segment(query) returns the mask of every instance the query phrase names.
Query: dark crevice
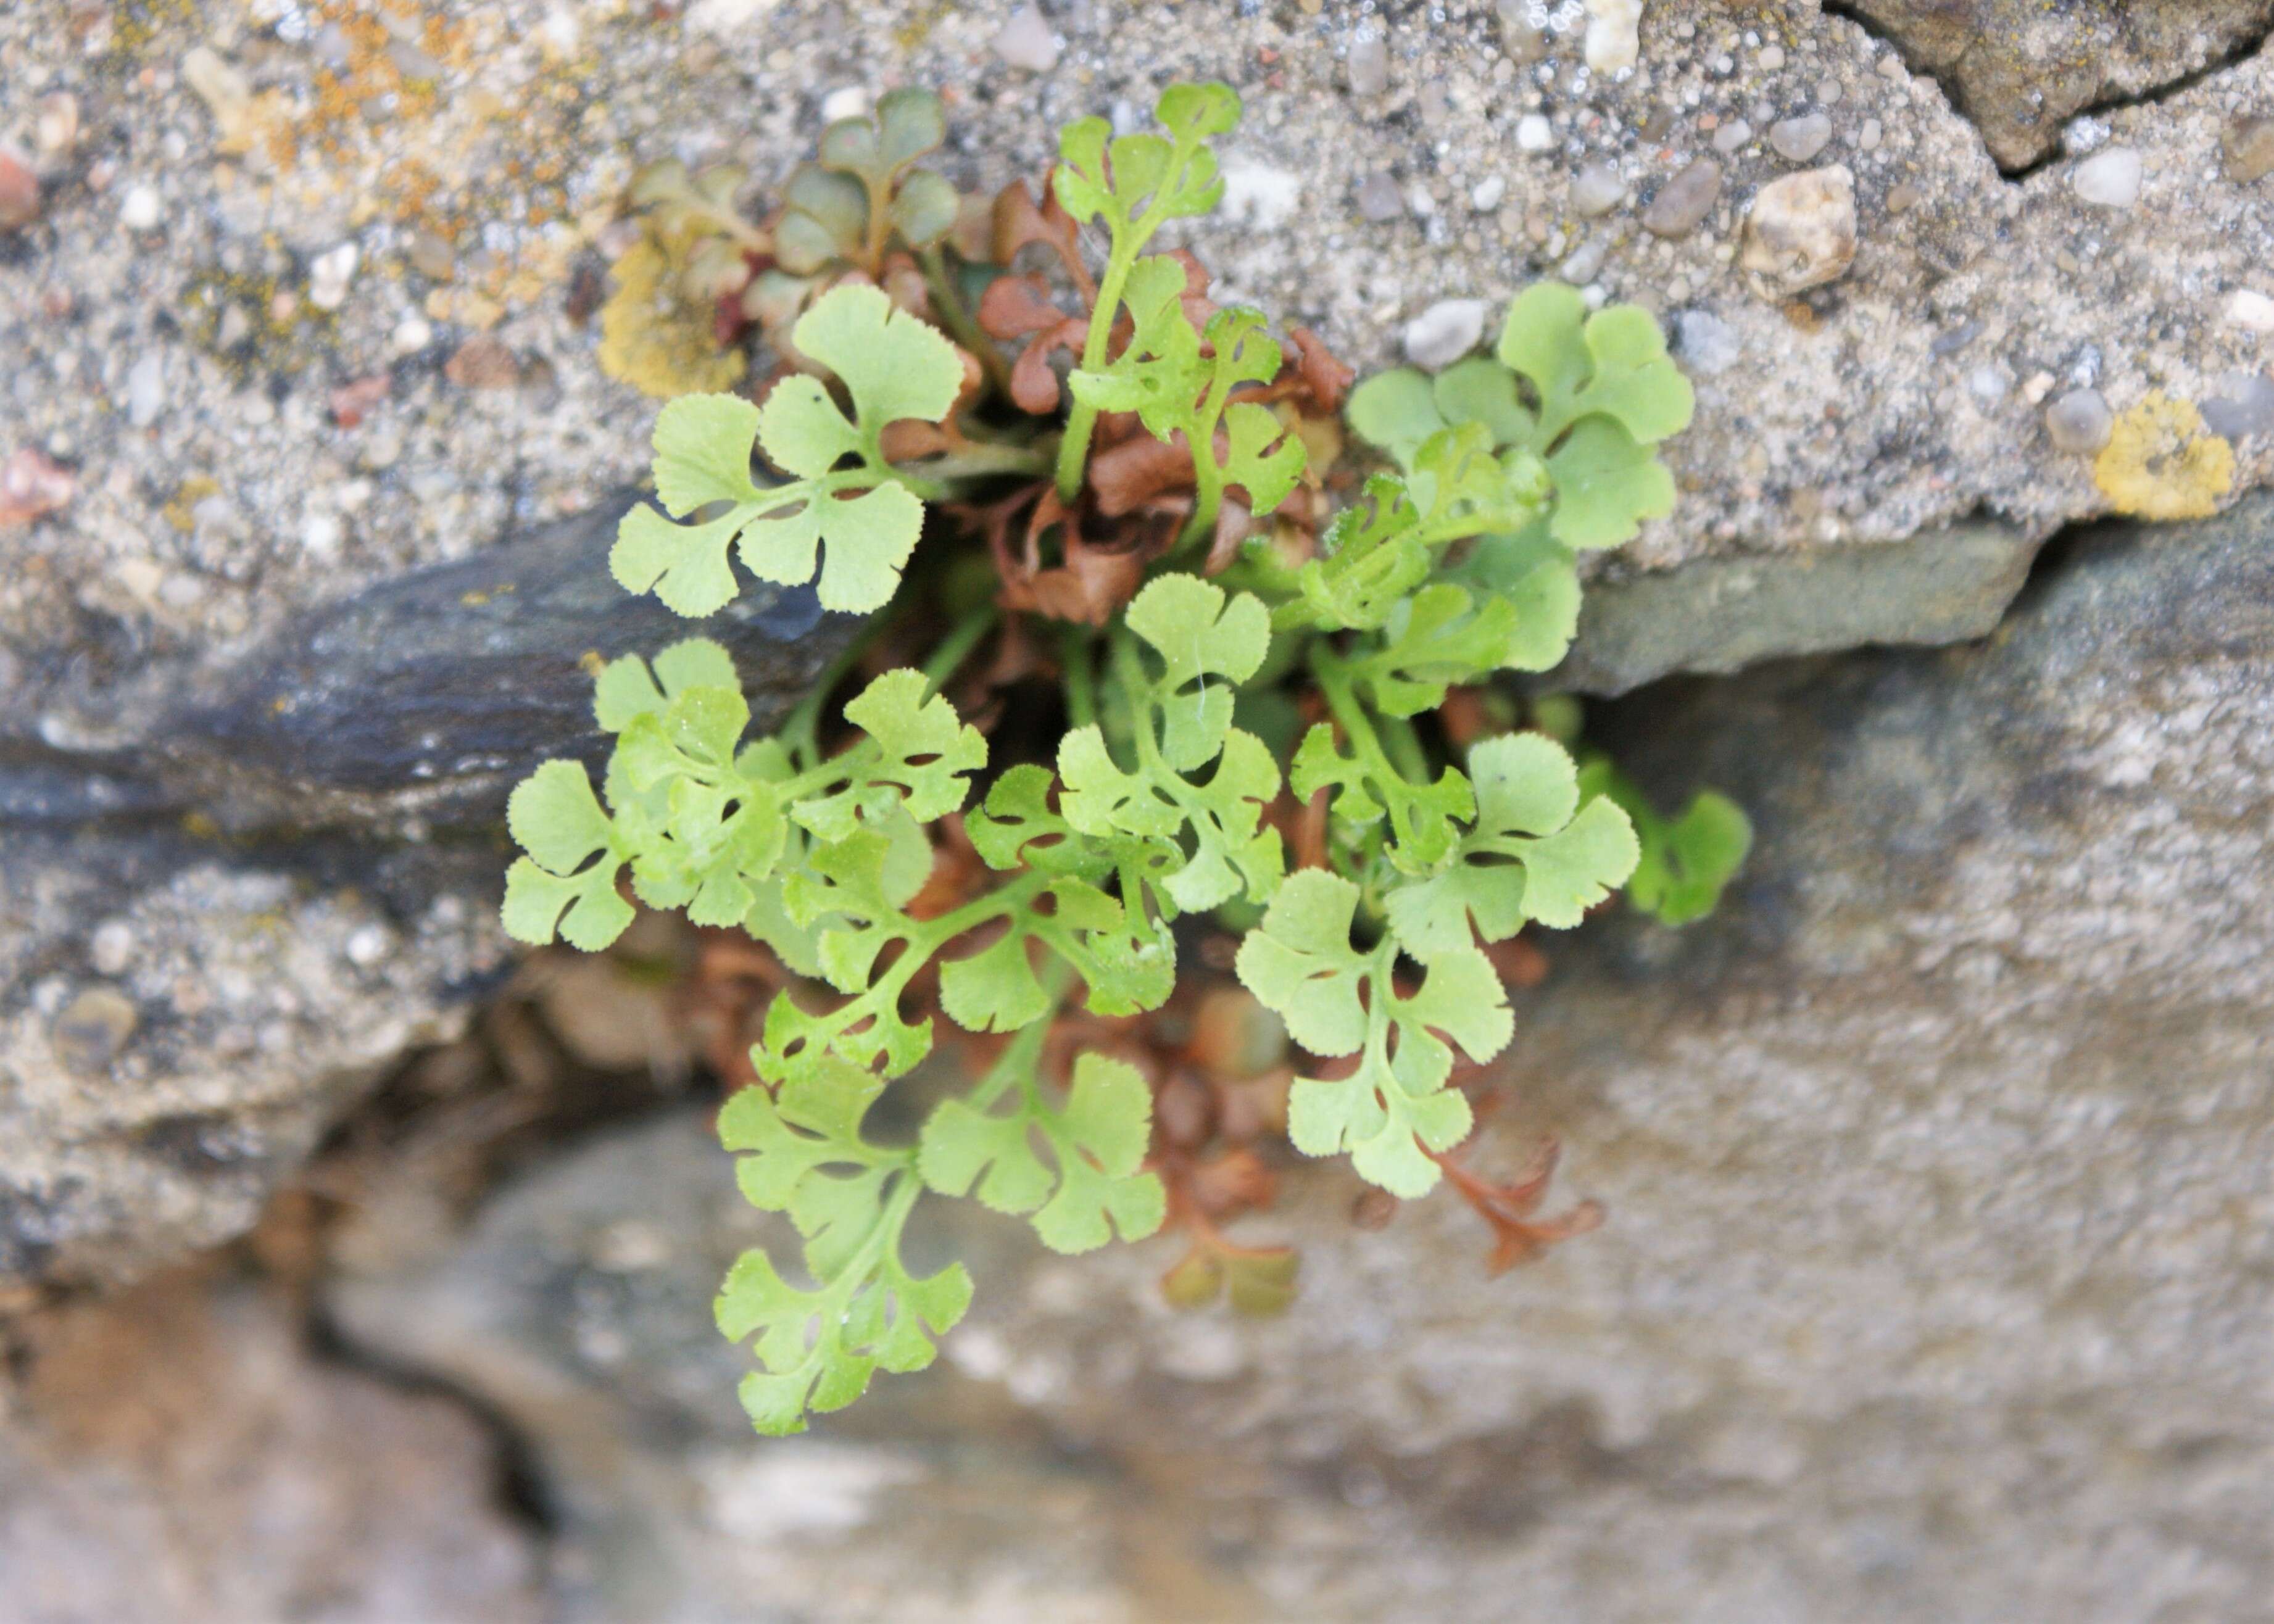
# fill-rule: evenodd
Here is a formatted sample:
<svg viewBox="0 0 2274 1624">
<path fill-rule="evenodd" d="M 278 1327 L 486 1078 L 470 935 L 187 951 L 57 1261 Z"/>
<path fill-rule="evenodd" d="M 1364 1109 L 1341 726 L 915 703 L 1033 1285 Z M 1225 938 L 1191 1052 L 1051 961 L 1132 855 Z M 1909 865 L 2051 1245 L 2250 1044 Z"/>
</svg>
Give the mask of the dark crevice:
<svg viewBox="0 0 2274 1624">
<path fill-rule="evenodd" d="M 2121 92 L 2082 104 L 2062 116 L 2059 123 L 2064 126 L 2075 119 L 2105 117 L 2129 109 L 2160 104 L 2250 60 L 2274 40 L 2274 18 L 2267 25 L 2245 34 L 2222 53 L 2193 70 L 2134 91 Z M 1895 35 L 1862 10 L 1857 0 L 1820 0 L 1821 14 L 1849 22 L 1871 38 L 1895 52 L 1913 73 L 1930 79 L 1940 87 L 1954 112 L 1979 130 L 1976 114 L 1953 66 L 1939 68 L 1923 65 Z M 2057 129 L 2041 154 L 2023 163 L 2010 165 L 1991 157 L 2001 177 L 2019 185 L 2067 156 Z"/>
<path fill-rule="evenodd" d="M 319 1304 L 310 1310 L 305 1333 L 307 1353 L 314 1362 L 362 1377 L 407 1396 L 440 1399 L 464 1413 L 488 1440 L 496 1470 L 492 1495 L 498 1508 L 539 1545 L 549 1544 L 561 1534 L 561 1522 L 538 1462 L 538 1451 L 499 1408 L 477 1393 L 432 1372 L 378 1356 L 347 1338 Z"/>
</svg>

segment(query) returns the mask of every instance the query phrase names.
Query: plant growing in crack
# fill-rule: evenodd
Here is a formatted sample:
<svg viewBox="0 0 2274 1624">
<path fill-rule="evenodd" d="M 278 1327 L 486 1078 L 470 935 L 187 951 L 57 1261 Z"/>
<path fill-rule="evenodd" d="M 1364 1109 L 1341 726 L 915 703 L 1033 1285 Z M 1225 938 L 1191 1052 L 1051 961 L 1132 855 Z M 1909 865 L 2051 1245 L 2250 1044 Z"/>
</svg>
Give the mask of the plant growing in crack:
<svg viewBox="0 0 2274 1624">
<path fill-rule="evenodd" d="M 1523 933 L 1574 926 L 1621 887 L 1671 923 L 1706 910 L 1744 853 L 1743 817 L 1718 797 L 1666 821 L 1607 762 L 1574 760 L 1564 729 L 1494 726 L 1501 674 L 1551 669 L 1574 635 L 1582 553 L 1622 543 L 1675 499 L 1655 447 L 1689 422 L 1692 397 L 1649 314 L 1537 286 L 1511 304 L 1493 357 L 1361 384 L 1311 335 L 1214 301 L 1198 260 L 1157 248 L 1165 224 L 1208 212 L 1222 193 L 1211 146 L 1239 117 L 1232 92 L 1211 84 L 1164 92 L 1156 132 L 1116 137 L 1097 119 L 1072 125 L 1039 200 L 1022 184 L 998 195 L 977 240 L 953 229 L 970 212 L 915 162 L 939 144 L 937 104 L 907 92 L 831 131 L 764 227 L 740 223 L 721 182 L 667 172 L 644 186 L 667 230 L 708 232 L 743 265 L 782 364 L 759 395 L 685 395 L 656 420 L 655 508 L 627 514 L 610 563 L 619 583 L 697 619 L 728 604 L 743 572 L 870 619 L 848 650 L 774 735 L 757 738 L 730 655 L 700 637 L 599 671 L 594 707 L 615 748 L 598 793 L 581 766 L 547 763 L 514 793 L 505 922 L 523 941 L 605 947 L 644 902 L 737 939 L 721 981 L 758 1021 L 719 1127 L 752 1203 L 785 1214 L 802 1242 L 798 1269 L 761 1248 L 734 1266 L 717 1302 L 721 1329 L 756 1352 L 742 1397 L 761 1431 L 784 1432 L 859 1395 L 875 1372 L 920 1369 L 972 1298 L 962 1266 L 916 1272 L 903 1241 L 927 1196 L 964 1197 L 1028 1219 L 1044 1245 L 1072 1253 L 1176 1225 L 1188 1244 L 1163 1282 L 1171 1301 L 1271 1311 L 1294 1289 L 1292 1251 L 1233 1242 L 1223 1227 L 1272 1199 L 1271 1139 L 1351 1162 L 1389 1197 L 1418 1198 L 1445 1179 L 1491 1224 L 1503 1267 L 1599 1221 L 1599 1207 L 1535 1218 L 1553 1159 L 1502 1184 L 1465 1165 L 1484 1068 L 1512 1039 L 1507 983 L 1537 963 Z M 896 1139 L 873 1108 L 945 1043 L 966 1082 Z M 1385 462 L 1337 508 L 1343 411 Z"/>
</svg>

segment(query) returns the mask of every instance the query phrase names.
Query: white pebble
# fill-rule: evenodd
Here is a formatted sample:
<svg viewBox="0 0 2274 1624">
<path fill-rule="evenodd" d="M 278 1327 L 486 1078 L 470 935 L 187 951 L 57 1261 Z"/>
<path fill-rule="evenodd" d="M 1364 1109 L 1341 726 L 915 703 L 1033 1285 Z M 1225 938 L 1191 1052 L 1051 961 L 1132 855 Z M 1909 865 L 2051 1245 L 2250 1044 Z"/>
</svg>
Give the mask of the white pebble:
<svg viewBox="0 0 2274 1624">
<path fill-rule="evenodd" d="M 104 975 L 116 976 L 124 973 L 132 962 L 136 943 L 132 927 L 124 920 L 114 919 L 102 922 L 92 934 L 89 944 L 90 961 L 96 971 Z"/>
<path fill-rule="evenodd" d="M 1773 125 L 1769 132 L 1770 144 L 1784 159 L 1797 163 L 1805 163 L 1814 159 L 1829 142 L 1833 132 L 1830 118 L 1819 113 L 1783 119 Z"/>
<path fill-rule="evenodd" d="M 1740 117 L 1721 124 L 1713 132 L 1712 143 L 1717 152 L 1726 155 L 1736 153 L 1751 140 L 1753 133 L 1751 124 Z"/>
<path fill-rule="evenodd" d="M 390 344 L 395 354 L 406 356 L 425 349 L 433 342 L 433 333 L 431 325 L 423 319 L 415 316 L 405 319 L 395 327 L 390 336 Z"/>
<path fill-rule="evenodd" d="M 1380 35 L 1368 33 L 1360 35 L 1351 45 L 1346 65 L 1350 88 L 1353 94 L 1361 96 L 1374 96 L 1387 89 L 1389 66 L 1386 43 Z"/>
<path fill-rule="evenodd" d="M 1780 46 L 1772 44 L 1760 50 L 1758 58 L 1758 66 L 1765 72 L 1774 72 L 1780 71 L 1785 66 L 1787 59 L 1786 51 Z"/>
<path fill-rule="evenodd" d="M 1439 371 L 1472 350 L 1481 339 L 1488 306 L 1485 300 L 1472 299 L 1442 299 L 1406 323 L 1403 335 L 1404 350 L 1410 362 L 1428 371 Z"/>
<path fill-rule="evenodd" d="M 825 124 L 864 116 L 870 112 L 871 106 L 870 94 L 866 86 L 858 83 L 840 87 L 825 95 L 820 106 L 820 116 Z"/>
<path fill-rule="evenodd" d="M 2010 387 L 2010 379 L 2002 368 L 1992 364 L 1985 364 L 1974 369 L 1969 375 L 1968 385 L 1970 393 L 1985 403 L 1993 403 L 2002 399 Z"/>
<path fill-rule="evenodd" d="M 2247 330 L 2261 333 L 2274 333 L 2274 298 L 2248 288 L 2233 291 L 2227 301 L 2225 313 L 2228 321 Z"/>
<path fill-rule="evenodd" d="M 1554 135 L 1551 124 L 1547 117 L 1535 113 L 1525 116 L 1518 123 L 1516 133 L 1517 144 L 1521 150 L 1533 153 L 1546 151 L 1554 145 Z"/>
<path fill-rule="evenodd" d="M 1592 282 L 1600 273 L 1615 244 L 1615 238 L 1609 229 L 1598 229 L 1559 266 L 1558 274 L 1562 280 L 1574 285 L 1585 285 Z"/>
<path fill-rule="evenodd" d="M 1011 66 L 1044 73 L 1055 66 L 1058 56 L 1058 44 L 1046 20 L 1033 5 L 1026 5 L 1013 11 L 993 40 L 992 46 L 997 56 Z"/>
<path fill-rule="evenodd" d="M 389 932 L 378 923 L 368 923 L 358 928 L 350 934 L 344 945 L 345 956 L 357 966 L 368 968 L 379 963 L 388 956 L 391 944 Z"/>
<path fill-rule="evenodd" d="M 165 404 L 165 383 L 162 356 L 156 350 L 148 351 L 134 363 L 126 378 L 128 418 L 134 426 L 147 428 L 155 423 Z"/>
<path fill-rule="evenodd" d="M 1489 212 L 1499 206 L 1506 193 L 1507 184 L 1504 177 L 1495 175 L 1481 181 L 1472 190 L 1471 201 L 1473 209 L 1480 213 Z"/>
<path fill-rule="evenodd" d="M 2073 176 L 2073 189 L 2082 200 L 2102 207 L 2130 208 L 2138 199 L 2142 173 L 2142 159 L 2137 148 L 2113 146 L 2079 164 Z"/>
<path fill-rule="evenodd" d="M 315 512 L 309 515 L 303 524 L 301 541 L 305 550 L 322 559 L 328 559 L 336 554 L 343 535 L 343 526 L 336 517 L 328 513 Z"/>
<path fill-rule="evenodd" d="M 131 230 L 146 231 L 154 229 L 162 219 L 162 201 L 155 186 L 144 183 L 131 186 L 123 196 L 119 214 L 121 223 Z"/>
<path fill-rule="evenodd" d="M 310 267 L 309 302 L 320 311 L 336 311 L 344 301 L 359 258 L 359 251 L 354 242 L 343 243 L 314 259 Z"/>
<path fill-rule="evenodd" d="M 1635 65 L 1639 51 L 1638 31 L 1644 0 L 1585 0 L 1590 19 L 1585 37 L 1584 54 L 1587 68 L 1599 74 L 1615 73 Z"/>
<path fill-rule="evenodd" d="M 1626 194 L 1626 185 L 1615 163 L 1600 159 L 1585 163 L 1573 179 L 1570 191 L 1570 201 L 1575 210 L 1586 217 L 1600 216 L 1617 206 Z"/>
</svg>

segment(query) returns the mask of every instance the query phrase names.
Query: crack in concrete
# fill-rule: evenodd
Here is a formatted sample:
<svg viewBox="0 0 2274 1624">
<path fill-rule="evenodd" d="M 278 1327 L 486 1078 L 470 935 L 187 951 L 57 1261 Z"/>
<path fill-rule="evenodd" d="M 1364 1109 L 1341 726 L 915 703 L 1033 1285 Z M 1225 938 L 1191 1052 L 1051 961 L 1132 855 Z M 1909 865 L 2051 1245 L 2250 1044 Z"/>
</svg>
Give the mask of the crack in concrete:
<svg viewBox="0 0 2274 1624">
<path fill-rule="evenodd" d="M 2264 24 L 2237 39 L 2228 49 L 2197 67 L 2135 90 L 2120 92 L 2086 102 L 2065 114 L 2059 122 L 2064 126 L 2077 119 L 2103 117 L 2128 109 L 2157 105 L 2249 62 L 2274 39 L 2274 12 Z M 1941 88 L 1954 112 L 1981 135 L 1981 121 L 1957 70 L 1966 53 L 1939 67 L 1929 64 L 1894 31 L 1864 11 L 1859 0 L 1819 0 L 1821 14 L 1850 23 L 1897 54 L 1911 72 L 1931 80 Z M 1986 135 L 1983 143 L 2000 177 L 2018 185 L 2067 156 L 2057 129 L 2035 157 L 2016 165 L 1999 161 Z"/>
</svg>

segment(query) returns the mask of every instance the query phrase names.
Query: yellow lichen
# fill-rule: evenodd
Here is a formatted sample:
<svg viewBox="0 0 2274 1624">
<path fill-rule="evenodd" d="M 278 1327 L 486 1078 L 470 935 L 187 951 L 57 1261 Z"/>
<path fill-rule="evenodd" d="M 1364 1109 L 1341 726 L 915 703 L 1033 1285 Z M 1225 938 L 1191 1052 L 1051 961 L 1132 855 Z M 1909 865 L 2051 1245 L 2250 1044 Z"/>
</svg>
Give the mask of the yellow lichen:
<svg viewBox="0 0 2274 1624">
<path fill-rule="evenodd" d="M 602 338 L 597 357 L 604 372 L 658 398 L 727 389 L 743 375 L 746 358 L 738 351 L 722 350 L 716 339 L 712 309 L 687 297 L 683 286 L 686 244 L 659 239 L 650 233 L 627 250 L 610 268 L 617 287 L 601 311 Z"/>
<path fill-rule="evenodd" d="M 2095 483 L 2120 513 L 2157 521 L 2209 516 L 2233 484 L 2234 455 L 2228 440 L 2207 432 L 2194 404 L 2154 392 L 2119 416 L 2094 467 Z"/>
<path fill-rule="evenodd" d="M 187 533 L 195 529 L 195 508 L 200 502 L 220 492 L 220 485 L 209 477 L 195 476 L 184 479 L 172 499 L 162 508 L 162 515 L 177 531 Z"/>
</svg>

